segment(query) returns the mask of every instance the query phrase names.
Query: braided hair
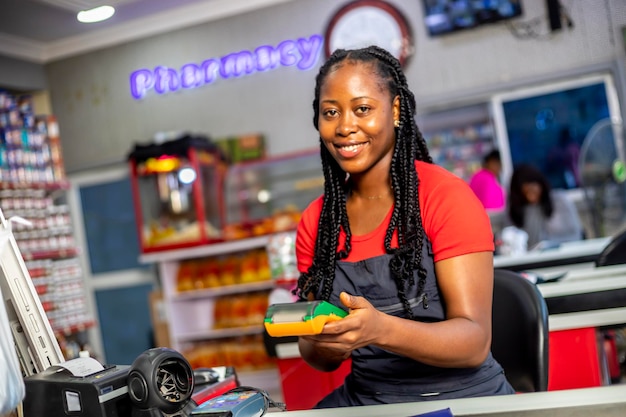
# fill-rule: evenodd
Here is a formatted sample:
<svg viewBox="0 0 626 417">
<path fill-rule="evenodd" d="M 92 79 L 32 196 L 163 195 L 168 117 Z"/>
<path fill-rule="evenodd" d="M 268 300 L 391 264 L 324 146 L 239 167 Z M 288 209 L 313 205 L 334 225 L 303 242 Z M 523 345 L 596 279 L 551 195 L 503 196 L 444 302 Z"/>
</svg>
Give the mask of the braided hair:
<svg viewBox="0 0 626 417">
<path fill-rule="evenodd" d="M 371 46 L 362 49 L 352 50 L 337 49 L 320 69 L 316 79 L 313 124 L 318 129 L 320 90 L 329 73 L 347 61 L 372 64 L 373 71 L 389 92 L 392 101 L 399 96 L 400 108 L 400 126 L 395 128 L 396 141 L 391 162 L 390 175 L 394 201 L 393 213 L 386 232 L 384 244 L 386 252 L 393 255 L 389 264 L 391 273 L 398 290 L 398 295 L 409 317 L 413 317 L 406 291 L 411 286 L 415 285 L 414 271 L 418 270 L 418 294 L 422 293 L 427 273 L 421 264 L 424 233 L 420 211 L 418 192 L 419 181 L 415 167 L 415 160 L 432 163 L 425 141 L 415 122 L 416 105 L 413 93 L 409 90 L 406 78 L 397 59 L 387 51 L 377 46 Z M 334 159 L 320 138 L 321 159 L 324 178 L 324 198 L 318 225 L 318 231 L 312 265 L 298 280 L 296 292 L 302 300 L 310 293 L 316 294 L 321 288 L 321 298 L 327 301 L 332 293 L 336 261 L 347 257 L 351 247 L 351 233 L 346 209 L 347 175 Z M 345 246 L 338 251 L 339 234 L 342 227 L 346 234 Z M 391 244 L 394 231 L 397 232 L 398 248 L 392 248 Z"/>
</svg>

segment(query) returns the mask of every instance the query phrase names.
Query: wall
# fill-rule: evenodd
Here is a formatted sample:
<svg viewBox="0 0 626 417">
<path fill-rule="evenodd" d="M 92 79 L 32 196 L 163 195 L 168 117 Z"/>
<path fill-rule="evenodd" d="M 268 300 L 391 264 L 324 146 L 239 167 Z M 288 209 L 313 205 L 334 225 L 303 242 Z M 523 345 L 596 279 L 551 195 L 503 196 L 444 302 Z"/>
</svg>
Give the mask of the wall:
<svg viewBox="0 0 626 417">
<path fill-rule="evenodd" d="M 148 142 L 156 132 L 184 130 L 209 134 L 214 137 L 253 132 L 266 134 L 270 155 L 317 147 L 317 135 L 311 124 L 314 78 L 319 62 L 311 71 L 298 71 L 293 67 L 281 68 L 236 79 L 222 80 L 196 89 L 159 96 L 152 94 L 139 101 L 132 99 L 129 90 L 128 74 L 137 69 L 164 65 L 178 68 L 188 62 L 199 63 L 206 59 L 244 50 L 251 50 L 263 44 L 275 45 L 284 40 L 322 34 L 332 12 L 348 1 L 324 0 L 299 0 L 250 13 L 179 30 L 47 64 L 46 69 L 53 110 L 60 122 L 66 167 L 71 172 L 110 163 L 123 161 L 135 142 Z M 626 23 L 626 4 L 623 0 L 587 1 L 562 0 L 570 14 L 575 27 L 548 35 L 545 1 L 523 1 L 524 16 L 515 23 L 517 27 L 536 18 L 542 18 L 534 29 L 543 35 L 536 39 L 518 39 L 504 23 L 439 38 L 429 38 L 422 23 L 422 9 L 420 0 L 389 0 L 405 13 L 412 26 L 415 37 L 415 53 L 405 68 L 409 82 L 416 95 L 420 111 L 442 105 L 447 106 L 466 101 L 487 100 L 490 94 L 574 72 L 583 72 L 598 65 L 611 65 L 617 69 L 618 84 L 623 84 L 624 48 L 621 29 Z"/>
<path fill-rule="evenodd" d="M 4 56 L 0 56 L 0 85 L 3 88 L 18 91 L 22 91 L 43 90 L 47 88 L 46 73 L 42 65 L 24 61 Z"/>
</svg>

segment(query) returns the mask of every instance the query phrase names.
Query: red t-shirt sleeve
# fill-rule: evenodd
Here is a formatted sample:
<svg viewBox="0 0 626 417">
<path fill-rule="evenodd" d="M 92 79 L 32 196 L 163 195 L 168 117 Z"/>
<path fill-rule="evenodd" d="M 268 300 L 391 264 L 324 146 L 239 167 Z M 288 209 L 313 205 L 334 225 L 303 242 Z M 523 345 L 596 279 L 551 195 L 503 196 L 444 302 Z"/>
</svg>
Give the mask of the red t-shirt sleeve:
<svg viewBox="0 0 626 417">
<path fill-rule="evenodd" d="M 312 264 L 313 257 L 315 248 L 319 217 L 321 212 L 323 201 L 323 196 L 315 200 L 303 211 L 296 233 L 296 244 L 295 246 L 298 265 L 298 270 L 302 273 L 306 272 Z"/>
<path fill-rule="evenodd" d="M 482 204 L 465 181 L 442 168 L 435 165 L 417 162 L 416 164 L 420 180 L 420 205 L 424 228 L 431 242 L 435 261 L 441 260 L 470 253 L 494 250 L 493 235 L 489 218 Z"/>
</svg>

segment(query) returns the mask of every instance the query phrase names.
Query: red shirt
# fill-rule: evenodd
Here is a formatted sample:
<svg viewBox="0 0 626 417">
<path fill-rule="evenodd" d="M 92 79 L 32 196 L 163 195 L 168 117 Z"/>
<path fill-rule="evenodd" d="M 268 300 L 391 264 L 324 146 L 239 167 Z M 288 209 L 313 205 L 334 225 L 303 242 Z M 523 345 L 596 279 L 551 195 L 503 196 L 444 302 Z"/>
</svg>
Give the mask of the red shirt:
<svg viewBox="0 0 626 417">
<path fill-rule="evenodd" d="M 435 262 L 452 257 L 470 253 L 494 250 L 493 235 L 489 218 L 483 206 L 466 182 L 438 165 L 417 161 L 415 164 L 419 180 L 419 200 L 423 226 L 427 237 L 431 243 Z M 318 226 L 318 221 L 324 197 L 320 196 L 305 209 L 297 230 L 296 250 L 299 272 L 306 272 L 312 263 Z M 366 235 L 352 236 L 352 248 L 346 261 L 353 262 L 385 254 L 384 239 L 386 231 L 392 213 L 393 207 L 382 223 L 374 230 Z M 339 239 L 339 248 L 343 247 L 346 236 L 342 229 Z M 397 237 L 395 233 L 391 247 L 397 246 Z"/>
</svg>

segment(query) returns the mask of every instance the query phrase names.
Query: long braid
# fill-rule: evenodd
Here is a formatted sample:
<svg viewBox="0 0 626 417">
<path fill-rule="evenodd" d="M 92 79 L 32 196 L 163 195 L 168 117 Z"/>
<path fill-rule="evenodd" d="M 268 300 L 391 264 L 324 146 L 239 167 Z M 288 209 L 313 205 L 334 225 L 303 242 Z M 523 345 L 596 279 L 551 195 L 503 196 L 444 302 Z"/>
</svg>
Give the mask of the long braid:
<svg viewBox="0 0 626 417">
<path fill-rule="evenodd" d="M 432 163 L 425 141 L 415 122 L 416 105 L 413 93 L 409 90 L 406 78 L 397 59 L 383 49 L 374 46 L 351 51 L 336 50 L 321 68 L 316 78 L 315 97 L 313 103 L 315 128 L 318 129 L 320 89 L 329 72 L 346 60 L 373 63 L 377 74 L 386 84 L 392 100 L 398 95 L 400 103 L 400 127 L 396 129 L 396 143 L 391 161 L 390 176 L 394 199 L 394 207 L 384 241 L 386 253 L 393 254 L 390 264 L 391 274 L 396 284 L 400 300 L 409 316 L 413 317 L 406 291 L 414 283 L 414 270 L 418 271 L 418 294 L 422 293 L 426 277 L 426 271 L 422 265 L 422 252 L 425 236 L 420 212 L 418 188 L 419 182 L 413 161 L 418 160 Z M 297 292 L 304 299 L 309 293 L 318 291 L 322 284 L 322 299 L 328 299 L 332 291 L 336 260 L 345 258 L 350 250 L 351 235 L 346 208 L 346 174 L 339 166 L 322 143 L 321 148 L 322 166 L 325 180 L 323 204 L 318 225 L 318 232 L 312 266 L 299 278 Z M 344 248 L 338 248 L 340 227 L 345 230 L 347 237 Z M 392 248 L 391 243 L 395 231 L 398 238 L 398 248 Z"/>
<path fill-rule="evenodd" d="M 303 299 L 310 293 L 316 293 L 323 283 L 322 298 L 327 300 L 332 292 L 332 287 L 335 271 L 335 264 L 338 257 L 345 257 L 349 251 L 349 238 L 347 239 L 346 246 L 341 253 L 337 254 L 340 226 L 350 235 L 345 200 L 345 187 L 346 175 L 327 150 L 320 137 L 320 150 L 322 166 L 324 177 L 324 200 L 318 223 L 318 230 L 312 266 L 299 277 L 296 292 L 299 297 Z M 313 104 L 314 115 L 313 120 L 314 126 L 318 130 L 319 106 L 319 99 L 321 86 L 328 73 L 337 63 L 342 61 L 346 54 L 337 53 L 332 56 L 321 68 L 316 78 L 315 97 Z"/>
</svg>

